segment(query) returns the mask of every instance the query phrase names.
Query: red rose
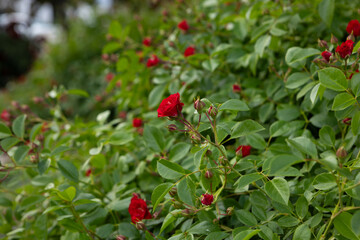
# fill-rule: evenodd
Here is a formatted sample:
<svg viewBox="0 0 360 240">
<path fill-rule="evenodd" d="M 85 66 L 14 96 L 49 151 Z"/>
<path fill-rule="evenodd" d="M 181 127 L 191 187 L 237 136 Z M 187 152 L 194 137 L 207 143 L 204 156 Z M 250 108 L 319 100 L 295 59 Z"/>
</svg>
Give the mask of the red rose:
<svg viewBox="0 0 360 240">
<path fill-rule="evenodd" d="M 328 63 L 332 54 L 331 52 L 327 51 L 323 51 L 321 54 L 324 60 L 325 59 Z"/>
<path fill-rule="evenodd" d="M 160 104 L 159 108 L 157 109 L 158 115 L 158 117 L 177 117 L 182 110 L 182 108 L 184 104 L 180 102 L 180 94 L 178 93 L 170 95 L 168 98 L 167 98 L 163 100 Z"/>
<path fill-rule="evenodd" d="M 246 157 L 246 156 L 250 155 L 251 150 L 251 146 L 249 145 L 240 145 L 236 150 L 236 154 L 239 155 L 240 155 L 241 153 L 242 157 Z"/>
<path fill-rule="evenodd" d="M 147 67 L 149 68 L 155 66 L 159 63 L 159 60 L 157 56 L 153 54 L 148 60 L 147 63 Z"/>
<path fill-rule="evenodd" d="M 108 82 L 112 82 L 110 81 L 114 78 L 114 74 L 112 73 L 108 73 L 106 76 L 106 81 Z"/>
<path fill-rule="evenodd" d="M 187 57 L 195 54 L 195 48 L 190 46 L 191 47 L 186 48 L 186 50 L 184 52 L 184 57 Z"/>
<path fill-rule="evenodd" d="M 351 20 L 348 24 L 346 30 L 350 35 L 352 32 L 355 37 L 360 36 L 360 24 L 358 20 Z"/>
<path fill-rule="evenodd" d="M 85 173 L 86 177 L 89 177 L 90 176 L 92 172 L 91 168 L 90 168 L 86 171 L 86 175 Z"/>
<path fill-rule="evenodd" d="M 8 122 L 11 120 L 11 114 L 5 109 L 4 109 L 1 114 L 0 117 L 3 121 Z"/>
<path fill-rule="evenodd" d="M 233 92 L 238 93 L 239 91 L 240 93 L 242 89 L 241 89 L 240 85 L 236 84 L 234 84 L 233 87 Z"/>
<path fill-rule="evenodd" d="M 189 28 L 189 26 L 186 20 L 181 21 L 178 25 L 178 28 L 184 31 L 187 31 Z"/>
<path fill-rule="evenodd" d="M 147 207 L 147 205 L 145 201 L 137 196 L 136 194 L 133 194 L 133 196 L 130 203 L 128 211 L 129 211 L 131 218 L 132 222 L 135 223 L 136 223 L 143 220 L 144 219 L 151 219 L 152 217 Z"/>
<path fill-rule="evenodd" d="M 141 118 L 134 118 L 132 123 L 133 127 L 138 128 L 142 126 L 142 122 L 143 123 Z"/>
<path fill-rule="evenodd" d="M 143 45 L 149 47 L 151 46 L 151 38 L 148 37 L 143 40 Z"/>
<path fill-rule="evenodd" d="M 354 42 L 352 40 L 348 40 L 346 41 L 336 48 L 336 52 L 342 57 L 340 58 L 346 58 L 346 57 L 351 55 L 352 54 L 353 46 Z"/>
<path fill-rule="evenodd" d="M 203 205 L 207 205 L 208 206 L 212 204 L 214 198 L 213 195 L 209 194 L 203 194 L 202 197 L 201 202 Z"/>
</svg>

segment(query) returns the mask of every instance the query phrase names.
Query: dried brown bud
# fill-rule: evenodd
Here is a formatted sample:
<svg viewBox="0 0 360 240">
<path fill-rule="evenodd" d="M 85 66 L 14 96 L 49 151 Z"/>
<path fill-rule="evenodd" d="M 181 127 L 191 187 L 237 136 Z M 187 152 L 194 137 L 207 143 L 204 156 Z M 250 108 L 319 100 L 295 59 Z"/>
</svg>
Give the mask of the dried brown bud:
<svg viewBox="0 0 360 240">
<path fill-rule="evenodd" d="M 213 173 L 209 170 L 206 171 L 204 176 L 206 177 L 204 178 L 211 179 L 213 177 Z"/>
<path fill-rule="evenodd" d="M 318 43 L 319 47 L 326 48 L 327 50 L 328 46 L 328 45 L 326 41 L 324 40 L 322 40 L 318 39 Z"/>
<path fill-rule="evenodd" d="M 344 147 L 342 146 L 337 150 L 336 155 L 337 157 L 342 158 L 346 157 L 347 155 L 347 153 Z"/>
<path fill-rule="evenodd" d="M 186 209 L 182 210 L 181 214 L 186 217 L 191 215 L 194 214 L 194 210 L 188 208 L 184 208 Z"/>
<path fill-rule="evenodd" d="M 192 134 L 191 134 L 190 138 L 196 143 L 200 143 L 201 141 L 201 137 L 199 136 L 195 133 L 194 133 Z"/>
<path fill-rule="evenodd" d="M 355 38 L 353 34 L 353 31 L 347 38 L 347 40 L 353 40 L 351 41 L 355 42 Z"/>
<path fill-rule="evenodd" d="M 337 44 L 338 43 L 338 39 L 333 35 L 331 35 L 331 40 L 329 41 L 333 44 Z"/>
<path fill-rule="evenodd" d="M 234 207 L 228 207 L 226 211 L 226 213 L 229 217 L 230 216 L 232 215 L 234 211 Z"/>
<path fill-rule="evenodd" d="M 173 187 L 169 192 L 169 194 L 171 197 L 175 197 L 177 193 L 177 188 Z"/>
<path fill-rule="evenodd" d="M 173 132 L 178 130 L 177 126 L 175 124 L 171 124 L 167 126 L 168 130 L 171 132 Z"/>
<path fill-rule="evenodd" d="M 138 230 L 145 230 L 146 228 L 145 224 L 142 222 L 140 221 L 136 223 L 135 226 Z"/>
</svg>

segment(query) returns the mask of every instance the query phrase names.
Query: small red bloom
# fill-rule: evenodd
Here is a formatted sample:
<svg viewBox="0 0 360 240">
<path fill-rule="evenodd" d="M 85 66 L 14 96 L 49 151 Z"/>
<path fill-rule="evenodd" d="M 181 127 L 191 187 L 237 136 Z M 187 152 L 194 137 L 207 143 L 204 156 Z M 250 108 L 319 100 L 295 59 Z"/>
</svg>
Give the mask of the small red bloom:
<svg viewBox="0 0 360 240">
<path fill-rule="evenodd" d="M 112 73 L 108 73 L 106 76 L 106 80 L 107 82 L 111 82 L 111 81 L 114 77 L 115 75 Z"/>
<path fill-rule="evenodd" d="M 145 39 L 144 37 L 143 44 L 145 46 L 150 47 L 151 45 L 151 38 L 147 37 Z"/>
<path fill-rule="evenodd" d="M 89 177 L 91 175 L 92 171 L 92 169 L 90 168 L 86 171 L 86 175 L 85 173 L 86 177 Z"/>
<path fill-rule="evenodd" d="M 360 24 L 358 20 L 351 20 L 348 24 L 346 30 L 350 35 L 353 31 L 353 34 L 355 37 L 360 36 Z"/>
<path fill-rule="evenodd" d="M 208 206 L 212 204 L 214 198 L 212 194 L 203 194 L 202 197 L 201 202 L 203 205 L 207 205 Z"/>
<path fill-rule="evenodd" d="M 342 120 L 343 123 L 347 125 L 350 125 L 350 123 L 352 119 L 350 118 L 346 118 Z"/>
<path fill-rule="evenodd" d="M 246 157 L 246 156 L 250 155 L 251 150 L 251 146 L 249 145 L 240 145 L 236 150 L 236 154 L 239 155 L 240 155 L 241 153 L 242 157 Z"/>
<path fill-rule="evenodd" d="M 157 108 L 158 116 L 159 117 L 177 117 L 178 115 L 182 110 L 182 108 L 184 104 L 180 102 L 180 94 L 178 93 L 170 95 L 167 99 L 166 97 L 160 104 L 158 110 Z"/>
<path fill-rule="evenodd" d="M 242 89 L 241 89 L 240 85 L 236 84 L 234 84 L 233 87 L 233 92 L 237 93 L 241 92 Z"/>
<path fill-rule="evenodd" d="M 145 201 L 143 199 L 139 198 L 137 194 L 133 194 L 128 210 L 130 214 L 132 222 L 135 223 L 136 223 L 143 220 L 144 219 L 151 219 L 152 217 L 147 207 L 147 205 Z"/>
<path fill-rule="evenodd" d="M 184 31 L 187 31 L 189 28 L 189 26 L 186 20 L 181 21 L 178 25 L 178 28 Z"/>
<path fill-rule="evenodd" d="M 184 57 L 188 57 L 195 54 L 195 48 L 191 46 L 189 46 L 184 52 Z"/>
<path fill-rule="evenodd" d="M 134 118 L 132 123 L 133 127 L 137 128 L 141 127 L 143 123 L 141 118 Z"/>
<path fill-rule="evenodd" d="M 321 54 L 324 60 L 325 59 L 328 63 L 332 54 L 331 52 L 327 51 L 323 51 Z"/>
<path fill-rule="evenodd" d="M 346 58 L 346 57 L 351 55 L 352 54 L 354 42 L 352 40 L 348 40 L 346 41 L 339 46 L 337 46 L 336 50 L 337 54 L 338 52 L 341 58 Z"/>
<path fill-rule="evenodd" d="M 3 121 L 8 122 L 11 120 L 11 116 L 10 112 L 9 112 L 5 109 L 4 109 L 1 114 L 0 117 Z"/>
<path fill-rule="evenodd" d="M 159 63 L 159 60 L 157 56 L 153 54 L 148 60 L 147 63 L 147 67 L 149 68 L 155 66 Z"/>
</svg>

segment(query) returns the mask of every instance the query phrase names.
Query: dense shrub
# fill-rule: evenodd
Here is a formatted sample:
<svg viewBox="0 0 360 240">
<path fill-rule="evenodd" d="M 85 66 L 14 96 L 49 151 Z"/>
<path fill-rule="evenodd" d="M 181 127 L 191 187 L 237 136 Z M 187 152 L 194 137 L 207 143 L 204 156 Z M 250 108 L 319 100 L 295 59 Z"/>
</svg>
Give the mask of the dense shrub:
<svg viewBox="0 0 360 240">
<path fill-rule="evenodd" d="M 0 125 L 1 149 L 4 153 L 1 159 L 1 187 L 4 193 L 0 198 L 3 214 L 0 218 L 0 231 L 6 239 L 30 238 L 45 239 L 239 239 L 360 239 L 360 230 L 356 220 L 360 217 L 359 168 L 360 78 L 358 61 L 360 44 L 357 40 L 358 23 L 349 21 L 358 18 L 355 2 L 326 0 L 320 1 L 179 1 L 165 5 L 165 11 L 144 18 L 138 17 L 126 26 L 115 20 L 110 25 L 102 57 L 107 67 L 107 85 L 105 93 L 97 98 L 99 111 L 95 120 L 67 119 L 60 104 L 68 94 L 87 95 L 83 91 L 58 87 L 50 91 L 47 99 L 49 112 L 54 118 L 50 121 L 43 121 L 28 109 L 25 115 L 14 116 L 15 112 L 1 114 L 4 123 Z"/>
</svg>

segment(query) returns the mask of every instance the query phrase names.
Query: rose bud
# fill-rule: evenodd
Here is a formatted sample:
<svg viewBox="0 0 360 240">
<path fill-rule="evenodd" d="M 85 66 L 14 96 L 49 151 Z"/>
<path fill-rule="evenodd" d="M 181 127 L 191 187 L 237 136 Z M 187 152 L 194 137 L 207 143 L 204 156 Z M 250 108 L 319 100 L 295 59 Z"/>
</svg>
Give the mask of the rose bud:
<svg viewBox="0 0 360 240">
<path fill-rule="evenodd" d="M 171 124 L 167 126 L 168 130 L 171 132 L 177 131 L 178 128 L 177 127 L 175 124 Z"/>
<path fill-rule="evenodd" d="M 228 207 L 226 211 L 226 213 L 229 217 L 230 216 L 232 215 L 234 211 L 234 207 Z"/>
<path fill-rule="evenodd" d="M 322 40 L 318 39 L 318 43 L 319 47 L 322 47 L 327 49 L 328 47 L 327 42 L 324 40 Z"/>
<path fill-rule="evenodd" d="M 92 171 L 92 169 L 90 168 L 86 171 L 85 176 L 88 177 L 91 175 Z"/>
<path fill-rule="evenodd" d="M 213 173 L 209 170 L 208 169 L 205 173 L 204 177 L 208 179 L 211 179 L 213 177 Z"/>
<path fill-rule="evenodd" d="M 171 199 L 171 200 L 173 203 L 174 208 L 179 209 L 183 208 L 184 207 L 182 203 L 174 199 Z"/>
<path fill-rule="evenodd" d="M 189 48 L 188 46 L 184 52 L 184 57 L 188 57 L 195 54 L 195 48 L 191 46 L 189 46 Z"/>
<path fill-rule="evenodd" d="M 202 196 L 201 203 L 204 205 L 210 206 L 212 203 L 214 199 L 213 195 L 211 194 L 203 194 Z"/>
<path fill-rule="evenodd" d="M 145 230 L 146 228 L 145 224 L 143 222 L 139 221 L 140 222 L 136 222 L 135 227 L 139 230 Z"/>
<path fill-rule="evenodd" d="M 151 46 L 151 38 L 150 37 L 146 37 L 145 39 L 144 37 L 143 44 L 144 46 L 149 47 Z"/>
<path fill-rule="evenodd" d="M 332 57 L 332 53 L 328 51 L 323 51 L 321 54 L 321 55 L 325 61 L 326 60 L 328 63 L 330 60 L 331 55 Z"/>
<path fill-rule="evenodd" d="M 241 155 L 242 157 L 246 157 L 246 156 L 250 155 L 251 150 L 251 146 L 249 145 L 240 145 L 236 150 L 236 155 L 240 156 Z"/>
<path fill-rule="evenodd" d="M 126 236 L 122 235 L 117 235 L 116 238 L 116 240 L 125 240 L 128 238 Z"/>
<path fill-rule="evenodd" d="M 111 41 L 112 39 L 112 35 L 111 34 L 107 34 L 106 37 L 107 41 Z"/>
<path fill-rule="evenodd" d="M 5 109 L 4 109 L 1 114 L 0 117 L 3 121 L 8 122 L 11 120 L 11 116 L 10 112 Z"/>
<path fill-rule="evenodd" d="M 35 104 L 39 104 L 44 102 L 44 99 L 40 97 L 34 96 L 33 99 L 32 99 Z"/>
<path fill-rule="evenodd" d="M 160 61 L 158 57 L 154 54 L 148 59 L 146 66 L 149 68 L 157 65 L 158 65 L 158 64 Z"/>
<path fill-rule="evenodd" d="M 162 14 L 164 17 L 168 17 L 169 14 L 167 10 L 163 10 L 162 13 Z"/>
<path fill-rule="evenodd" d="M 233 87 L 233 91 L 234 93 L 238 93 L 242 91 L 240 90 L 242 90 L 240 85 L 236 84 L 232 84 L 234 85 L 231 87 Z"/>
<path fill-rule="evenodd" d="M 338 39 L 333 35 L 331 35 L 331 40 L 329 41 L 333 44 L 337 44 L 338 43 Z"/>
<path fill-rule="evenodd" d="M 109 59 L 109 55 L 107 54 L 102 54 L 102 56 L 101 56 L 103 61 L 108 61 Z"/>
<path fill-rule="evenodd" d="M 186 20 L 181 21 L 178 25 L 178 28 L 186 32 L 189 28 L 189 26 Z"/>
<path fill-rule="evenodd" d="M 126 111 L 121 111 L 118 115 L 118 117 L 122 119 L 126 119 L 127 113 Z"/>
<path fill-rule="evenodd" d="M 194 103 L 194 108 L 196 109 L 198 113 L 201 113 L 203 109 L 203 108 L 207 105 L 198 98 Z"/>
<path fill-rule="evenodd" d="M 212 155 L 212 151 L 208 149 L 205 154 L 208 158 L 209 157 Z"/>
<path fill-rule="evenodd" d="M 181 211 L 181 214 L 186 217 L 187 217 L 194 214 L 194 210 L 187 208 L 185 208 L 185 209 Z"/>
<path fill-rule="evenodd" d="M 358 20 L 351 20 L 348 24 L 346 30 L 348 34 L 353 34 L 355 37 L 360 36 L 360 24 Z"/>
<path fill-rule="evenodd" d="M 218 112 L 218 111 L 215 107 L 211 106 L 210 106 L 208 110 L 208 113 L 212 118 L 216 118 L 216 116 Z"/>
<path fill-rule="evenodd" d="M 194 133 L 193 133 L 190 138 L 196 143 L 200 143 L 201 141 L 201 137 Z"/>
<path fill-rule="evenodd" d="M 169 195 L 172 197 L 176 196 L 177 192 L 177 188 L 173 187 L 169 192 Z"/>
<path fill-rule="evenodd" d="M 134 128 L 138 128 L 142 126 L 143 122 L 141 118 L 134 118 L 132 122 L 132 124 Z"/>
<path fill-rule="evenodd" d="M 344 147 L 342 145 L 336 152 L 336 156 L 340 158 L 343 158 L 347 156 L 347 153 Z"/>
<path fill-rule="evenodd" d="M 347 125 L 350 125 L 351 119 L 352 118 L 346 118 L 342 120 L 343 123 Z"/>
<path fill-rule="evenodd" d="M 336 51 L 340 56 L 340 57 L 344 59 L 348 57 L 352 54 L 354 42 L 351 40 L 347 40 L 339 46 L 337 46 Z"/>
<path fill-rule="evenodd" d="M 115 75 L 113 73 L 109 73 L 105 75 L 107 76 L 105 78 L 107 82 L 111 82 L 111 81 L 114 77 Z"/>
<path fill-rule="evenodd" d="M 347 38 L 347 40 L 351 40 L 351 41 L 355 42 L 355 38 L 353 33 L 351 33 Z"/>
<path fill-rule="evenodd" d="M 16 101 L 12 101 L 11 104 L 15 109 L 20 109 L 20 104 Z"/>
</svg>

